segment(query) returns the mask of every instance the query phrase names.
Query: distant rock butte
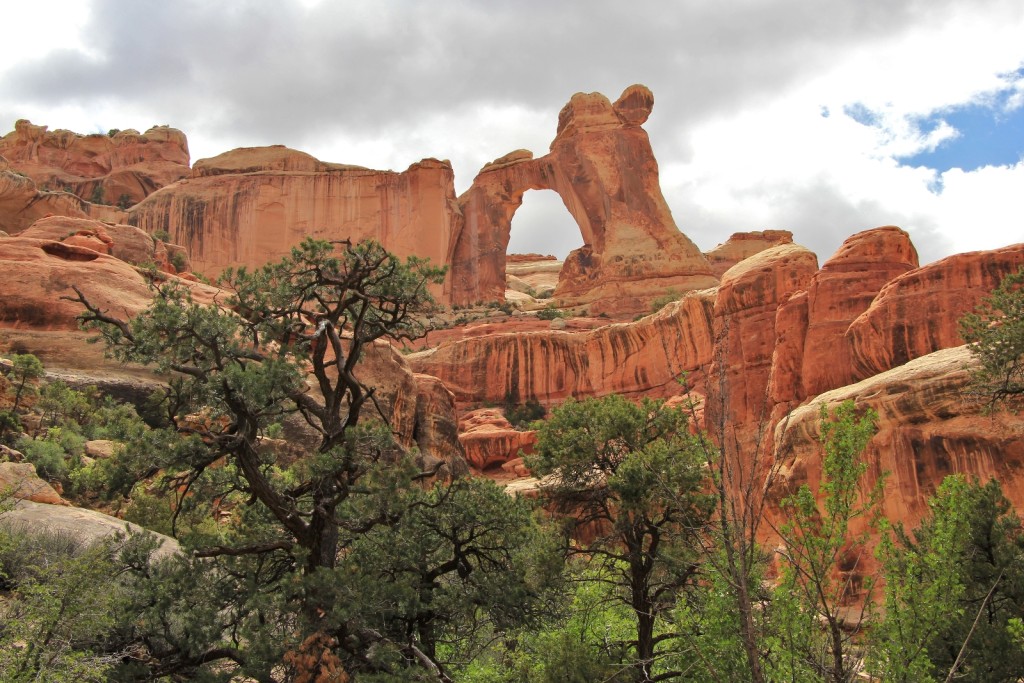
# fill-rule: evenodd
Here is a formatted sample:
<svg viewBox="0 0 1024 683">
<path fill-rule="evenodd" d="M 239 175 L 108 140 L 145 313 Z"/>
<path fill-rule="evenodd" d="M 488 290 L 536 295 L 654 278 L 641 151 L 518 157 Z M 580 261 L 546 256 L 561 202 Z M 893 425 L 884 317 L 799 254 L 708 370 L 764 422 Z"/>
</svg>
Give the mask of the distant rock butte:
<svg viewBox="0 0 1024 683">
<path fill-rule="evenodd" d="M 67 190 L 84 199 L 100 198 L 104 203 L 128 205 L 134 204 L 161 187 L 190 175 L 187 139 L 181 131 L 165 126 L 156 126 L 141 134 L 134 130 L 117 131 L 111 136 L 101 133 L 82 135 L 65 130 L 48 131 L 47 126 L 35 125 L 25 119 L 15 123 L 15 130 L 0 139 L 0 154 L 20 172 L 32 179 L 40 188 L 57 192 Z"/>
<path fill-rule="evenodd" d="M 592 313 L 635 314 L 666 291 L 682 292 L 716 286 L 717 280 L 706 258 L 676 226 L 660 188 L 657 163 L 643 125 L 653 108 L 653 95 L 645 86 L 633 85 L 613 103 L 600 93 L 576 93 L 561 111 L 549 154 L 535 160 L 531 151 L 517 150 L 485 166 L 463 196 L 455 198 L 452 167 L 445 161 L 425 159 L 401 173 L 322 162 L 305 153 L 278 146 L 238 149 L 198 162 L 189 171 L 187 143 L 179 131 L 160 127 L 141 135 L 132 131 L 84 136 L 19 122 L 0 147 L 10 167 L 0 178 L 0 228 L 14 235 L 47 214 L 96 218 L 135 225 L 151 234 L 165 231 L 190 253 L 197 270 L 212 277 L 228 266 L 255 266 L 278 259 L 304 237 L 357 240 L 372 237 L 400 256 L 413 254 L 450 267 L 447 283 L 436 292 L 446 303 L 463 304 L 504 299 L 507 250 L 512 218 L 527 190 L 551 189 L 558 193 L 580 230 L 585 245 L 571 254 L 560 271 L 555 297 L 564 306 L 588 306 Z M 130 199 L 128 212 L 86 201 L 99 186 L 110 203 Z M 68 186 L 79 196 L 44 191 Z"/>
<path fill-rule="evenodd" d="M 212 276 L 230 266 L 245 265 L 254 266 L 280 259 L 305 237 L 335 240 L 375 239 L 394 254 L 427 257 L 436 265 L 450 262 L 449 244 L 459 217 L 454 201 L 454 175 L 449 163 L 427 158 L 401 173 L 321 163 L 306 154 L 280 147 L 239 149 L 196 163 L 192 177 L 157 191 L 129 211 L 128 222 L 150 233 L 166 230 L 172 241 L 187 248 L 197 271 Z M 436 293 L 445 299 L 448 285 Z"/>
</svg>

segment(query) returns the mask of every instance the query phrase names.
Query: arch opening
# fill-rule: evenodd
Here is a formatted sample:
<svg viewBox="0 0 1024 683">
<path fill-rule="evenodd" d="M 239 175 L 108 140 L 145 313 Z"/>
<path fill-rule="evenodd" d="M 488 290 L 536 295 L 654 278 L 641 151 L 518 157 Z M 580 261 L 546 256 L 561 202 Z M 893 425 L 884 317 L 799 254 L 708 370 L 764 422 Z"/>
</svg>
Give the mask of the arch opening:
<svg viewBox="0 0 1024 683">
<path fill-rule="evenodd" d="M 556 288 L 562 264 L 569 252 L 584 245 L 580 229 L 556 192 L 552 190 L 528 190 L 523 194 L 521 206 L 515 211 L 511 221 L 509 242 L 506 252 L 506 289 L 538 299 L 550 298 Z"/>
</svg>

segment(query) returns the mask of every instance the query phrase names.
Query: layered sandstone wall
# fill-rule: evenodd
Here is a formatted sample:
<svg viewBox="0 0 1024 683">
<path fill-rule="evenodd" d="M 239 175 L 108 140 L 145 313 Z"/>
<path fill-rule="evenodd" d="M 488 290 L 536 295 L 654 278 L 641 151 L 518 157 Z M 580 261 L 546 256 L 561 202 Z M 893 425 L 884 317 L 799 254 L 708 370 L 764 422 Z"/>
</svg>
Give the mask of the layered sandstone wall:
<svg viewBox="0 0 1024 683">
<path fill-rule="evenodd" d="M 687 294 L 679 301 L 635 322 L 614 324 L 583 332 L 541 331 L 488 335 L 443 342 L 438 347 L 407 356 L 415 370 L 439 377 L 454 393 L 458 402 L 464 404 L 499 403 L 507 401 L 518 403 L 533 399 L 549 404 L 571 396 L 580 398 L 618 393 L 671 396 L 683 391 L 676 381 L 683 373 L 690 373 L 691 382 L 699 383 L 712 355 L 712 312 L 714 289 Z"/>
<path fill-rule="evenodd" d="M 253 266 L 278 260 L 306 237 L 331 240 L 374 239 L 396 255 L 427 257 L 436 265 L 450 262 L 448 247 L 458 216 L 454 203 L 453 174 L 449 163 L 427 159 L 400 173 L 324 164 L 302 153 L 282 148 L 239 149 L 211 160 L 197 162 L 194 176 L 156 192 L 129 212 L 129 222 L 151 233 L 165 230 L 173 242 L 187 247 L 196 270 L 213 277 L 228 267 Z"/>
</svg>

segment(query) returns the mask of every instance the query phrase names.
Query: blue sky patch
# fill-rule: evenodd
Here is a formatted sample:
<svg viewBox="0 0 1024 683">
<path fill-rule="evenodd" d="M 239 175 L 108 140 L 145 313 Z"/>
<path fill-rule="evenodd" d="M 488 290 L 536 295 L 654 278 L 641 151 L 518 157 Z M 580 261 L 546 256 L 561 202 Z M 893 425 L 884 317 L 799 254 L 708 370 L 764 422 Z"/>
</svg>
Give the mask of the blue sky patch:
<svg viewBox="0 0 1024 683">
<path fill-rule="evenodd" d="M 945 121 L 960 133 L 957 137 L 943 142 L 933 151 L 919 153 L 899 159 L 902 164 L 913 166 L 925 166 L 943 172 L 955 167 L 969 172 L 984 166 L 1012 165 L 1024 160 L 1024 106 L 1007 112 L 1006 105 L 1013 91 L 1005 90 L 990 100 L 940 111 L 917 122 L 925 135 Z"/>
</svg>

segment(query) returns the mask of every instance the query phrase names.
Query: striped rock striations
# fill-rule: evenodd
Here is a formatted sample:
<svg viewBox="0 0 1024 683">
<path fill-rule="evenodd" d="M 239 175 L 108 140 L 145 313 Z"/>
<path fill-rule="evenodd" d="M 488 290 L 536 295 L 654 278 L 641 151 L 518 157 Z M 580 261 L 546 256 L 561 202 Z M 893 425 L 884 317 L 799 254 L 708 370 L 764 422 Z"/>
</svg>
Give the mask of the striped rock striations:
<svg viewBox="0 0 1024 683">
<path fill-rule="evenodd" d="M 851 323 L 866 310 L 886 283 L 904 273 L 918 267 L 918 257 L 907 233 L 899 228 L 888 226 L 862 232 L 848 238 L 834 255 L 813 276 L 806 289 L 795 293 L 778 307 L 775 324 L 776 337 L 769 388 L 770 403 L 786 408 L 815 395 L 856 381 L 851 359 L 852 350 L 845 334 Z"/>
<path fill-rule="evenodd" d="M 865 311 L 851 323 L 846 333 L 851 349 L 854 378 L 861 380 L 937 350 L 957 346 L 963 343 L 958 327 L 960 318 L 975 308 L 984 296 L 998 286 L 1003 277 L 1024 266 L 1024 243 L 993 250 L 957 254 L 905 273 L 886 284 Z"/>
<path fill-rule="evenodd" d="M 619 393 L 634 395 L 672 396 L 682 391 L 676 381 L 682 373 L 690 373 L 698 383 L 712 355 L 712 320 L 713 290 L 689 293 L 679 301 L 635 322 L 613 324 L 582 332 L 554 331 L 536 331 L 487 335 L 443 342 L 435 348 L 409 355 L 408 359 L 414 370 L 438 377 L 452 390 L 461 405 L 507 402 L 520 403 L 534 399 L 546 404 L 572 397 L 580 398 Z"/>
</svg>

